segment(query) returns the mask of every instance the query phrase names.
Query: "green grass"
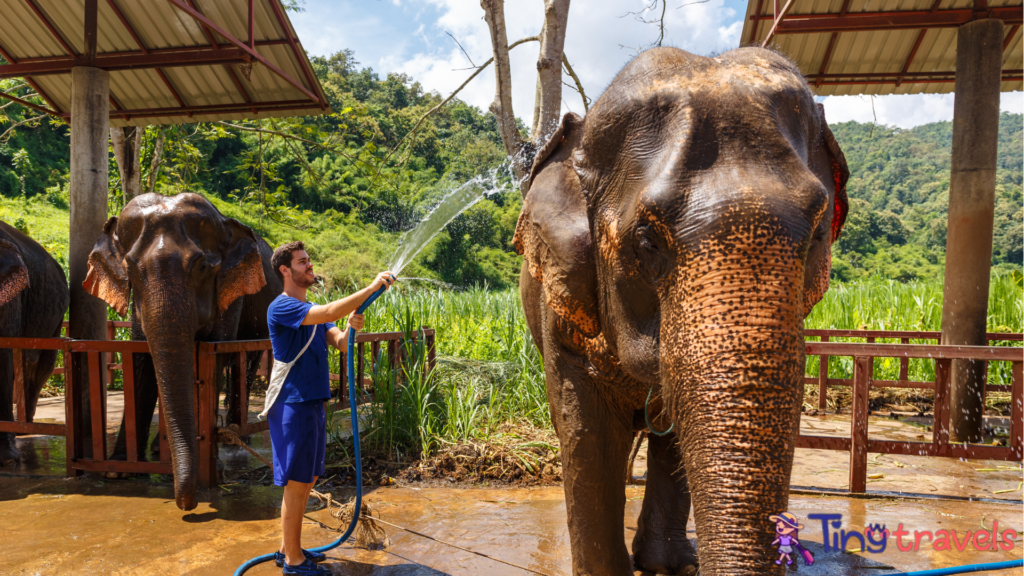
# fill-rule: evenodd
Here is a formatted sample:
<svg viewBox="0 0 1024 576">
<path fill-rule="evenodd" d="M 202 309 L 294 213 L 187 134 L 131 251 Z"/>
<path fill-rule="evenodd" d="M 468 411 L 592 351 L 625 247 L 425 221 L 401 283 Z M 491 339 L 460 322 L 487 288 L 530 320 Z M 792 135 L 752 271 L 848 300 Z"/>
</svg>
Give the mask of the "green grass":
<svg viewBox="0 0 1024 576">
<path fill-rule="evenodd" d="M 403 364 L 403 373 L 411 385 L 396 388 L 384 362 L 372 375 L 377 389 L 377 399 L 370 404 L 367 437 L 371 446 L 398 455 L 431 452 L 443 444 L 486 439 L 505 422 L 528 422 L 536 426 L 550 427 L 542 360 L 533 344 L 516 290 L 488 291 L 479 289 L 462 292 L 443 290 L 418 290 L 400 283 L 366 312 L 366 331 L 408 330 L 423 325 L 435 328 L 439 367 L 433 380 L 409 376 L 420 370 Z M 866 329 L 938 332 L 941 322 L 942 291 L 939 282 L 902 283 L 880 280 L 866 280 L 846 284 L 835 283 L 806 321 L 807 329 Z M 1024 303 L 1021 291 L 1010 275 L 995 276 L 991 284 L 989 331 L 1018 333 L 1024 330 Z M 911 360 L 909 378 L 926 382 L 934 378 L 934 362 L 926 360 Z M 879 358 L 875 363 L 875 379 L 898 379 L 899 360 Z M 852 378 L 852 358 L 832 358 L 829 375 L 834 378 Z M 990 383 L 1010 383 L 1008 362 L 990 364 Z M 340 291 L 316 294 L 314 300 L 325 302 L 343 295 Z M 818 357 L 807 358 L 807 374 L 818 375 Z M 332 371 L 338 370 L 338 355 L 332 356 Z"/>
</svg>

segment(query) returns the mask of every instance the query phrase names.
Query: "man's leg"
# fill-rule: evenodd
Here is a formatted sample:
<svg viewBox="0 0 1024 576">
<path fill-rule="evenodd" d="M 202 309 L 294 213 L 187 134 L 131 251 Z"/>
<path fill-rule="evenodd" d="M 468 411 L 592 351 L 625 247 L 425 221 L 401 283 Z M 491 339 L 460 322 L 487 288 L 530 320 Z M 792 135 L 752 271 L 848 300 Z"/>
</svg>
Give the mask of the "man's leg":
<svg viewBox="0 0 1024 576">
<path fill-rule="evenodd" d="M 294 566 L 304 563 L 305 559 L 301 546 L 301 534 L 303 515 L 308 502 L 309 495 L 318 478 L 314 476 L 313 483 L 302 483 L 290 480 L 284 489 L 281 520 L 282 530 L 282 545 L 280 551 L 285 554 L 287 564 Z"/>
</svg>

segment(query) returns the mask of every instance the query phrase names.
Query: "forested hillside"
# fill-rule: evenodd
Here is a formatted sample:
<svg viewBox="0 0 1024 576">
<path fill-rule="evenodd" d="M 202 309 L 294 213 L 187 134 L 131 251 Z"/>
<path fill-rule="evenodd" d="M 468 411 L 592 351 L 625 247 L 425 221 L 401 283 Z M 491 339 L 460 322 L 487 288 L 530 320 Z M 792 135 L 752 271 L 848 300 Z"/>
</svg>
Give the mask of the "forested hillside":
<svg viewBox="0 0 1024 576">
<path fill-rule="evenodd" d="M 382 78 L 370 68 L 360 66 L 350 49 L 311 61 L 335 112 L 328 116 L 146 128 L 142 140 L 143 189 L 170 194 L 188 190 L 204 194 L 225 213 L 246 222 L 274 244 L 293 239 L 306 240 L 329 287 L 361 282 L 386 264 L 400 238 L 447 190 L 481 175 L 497 191 L 468 210 L 437 237 L 406 274 L 430 277 L 458 286 L 485 285 L 497 288 L 516 284 L 520 260 L 510 245 L 522 199 L 504 170 L 504 154 L 493 116 L 455 99 L 424 119 L 414 134 L 409 131 L 444 97 L 426 92 L 413 78 L 393 73 Z M 937 123 L 906 130 L 850 122 L 831 126 L 849 162 L 851 210 L 844 235 L 835 250 L 834 274 L 843 281 L 875 275 L 903 280 L 942 277 L 952 123 Z M 67 234 L 68 127 L 40 116 L 34 111 L 10 103 L 0 105 L 0 218 L 28 231 L 61 260 L 66 260 Z M 1001 115 L 994 264 L 1020 267 L 1022 258 L 1022 115 Z M 110 213 L 117 214 L 124 203 L 113 156 L 110 173 Z M 0 80 L 0 89 L 33 100 L 31 89 L 16 80 Z"/>
<path fill-rule="evenodd" d="M 849 122 L 830 126 L 845 154 L 851 173 L 848 189 L 850 200 L 850 215 L 834 256 L 834 274 L 842 280 L 873 275 L 903 280 L 942 277 L 945 251 L 952 135 L 952 122 L 942 122 L 924 125 L 909 130 Z M 1024 237 L 1022 227 L 1022 115 L 1003 113 L 1000 120 L 992 264 L 1020 266 L 1024 257 Z"/>
</svg>

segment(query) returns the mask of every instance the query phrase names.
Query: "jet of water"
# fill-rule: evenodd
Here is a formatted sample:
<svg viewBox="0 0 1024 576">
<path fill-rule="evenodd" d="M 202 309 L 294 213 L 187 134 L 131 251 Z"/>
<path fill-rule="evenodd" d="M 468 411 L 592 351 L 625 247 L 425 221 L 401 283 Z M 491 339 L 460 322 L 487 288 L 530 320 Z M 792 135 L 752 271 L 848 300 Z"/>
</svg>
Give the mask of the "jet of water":
<svg viewBox="0 0 1024 576">
<path fill-rule="evenodd" d="M 432 239 L 449 223 L 457 216 L 488 194 L 498 192 L 499 186 L 496 170 L 489 174 L 477 176 L 455 188 L 446 195 L 435 208 L 428 213 L 414 228 L 405 234 L 391 259 L 388 269 L 397 276 L 415 257 L 423 248 Z"/>
</svg>

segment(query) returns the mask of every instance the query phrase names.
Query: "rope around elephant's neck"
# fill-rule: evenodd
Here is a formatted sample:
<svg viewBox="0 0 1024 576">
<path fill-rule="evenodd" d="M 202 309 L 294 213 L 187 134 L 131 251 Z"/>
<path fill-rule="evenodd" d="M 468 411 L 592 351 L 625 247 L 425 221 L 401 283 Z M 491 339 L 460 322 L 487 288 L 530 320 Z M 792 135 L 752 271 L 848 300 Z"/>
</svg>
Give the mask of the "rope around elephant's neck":
<svg viewBox="0 0 1024 576">
<path fill-rule="evenodd" d="M 430 540 L 541 576 L 550 576 L 541 572 L 479 552 L 452 543 L 381 519 L 372 515 L 372 511 L 366 502 L 362 502 L 359 527 L 355 535 L 356 544 L 365 548 L 382 550 L 390 546 L 390 540 L 384 531 L 378 524 L 384 524 Z M 268 467 L 272 469 L 272 464 L 242 440 L 238 434 L 238 424 L 232 424 L 226 427 L 217 427 L 218 440 L 223 443 L 241 447 Z M 322 493 L 314 489 L 310 494 L 326 506 L 333 517 L 339 520 L 343 525 L 350 520 L 353 506 L 351 502 L 344 505 L 334 499 L 331 493 Z M 337 532 L 343 531 L 306 516 L 307 519 L 318 524 L 325 529 Z"/>
<path fill-rule="evenodd" d="M 645 420 L 648 430 L 653 434 L 657 436 L 664 436 L 670 433 L 674 428 L 674 423 L 666 430 L 662 432 L 659 432 L 654 429 L 649 418 L 649 404 L 653 391 L 653 385 L 649 392 L 645 405 L 645 410 L 644 412 Z"/>
</svg>

